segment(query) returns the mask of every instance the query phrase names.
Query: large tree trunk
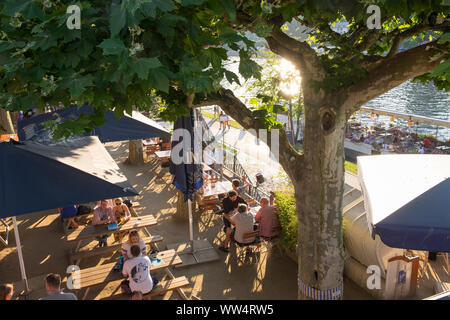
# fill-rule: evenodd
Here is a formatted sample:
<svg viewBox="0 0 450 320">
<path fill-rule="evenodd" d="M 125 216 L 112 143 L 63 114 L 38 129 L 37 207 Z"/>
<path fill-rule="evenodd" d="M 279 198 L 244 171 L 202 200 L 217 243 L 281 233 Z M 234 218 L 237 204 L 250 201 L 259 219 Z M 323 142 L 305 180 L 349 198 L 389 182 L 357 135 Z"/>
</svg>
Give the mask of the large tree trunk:
<svg viewBox="0 0 450 320">
<path fill-rule="evenodd" d="M 143 147 L 142 140 L 130 140 L 129 143 L 129 154 L 128 158 L 125 163 L 128 164 L 133 165 L 144 164 Z"/>
<path fill-rule="evenodd" d="M 13 124 L 11 120 L 10 114 L 9 111 L 6 110 L 2 108 L 0 108 L 0 134 L 14 134 L 15 132 Z"/>
<path fill-rule="evenodd" d="M 298 180 L 292 179 L 294 184 L 298 219 L 298 250 L 299 262 L 298 266 L 299 284 L 299 298 L 325 299 L 340 298 L 342 294 L 344 259 L 342 221 L 342 196 L 344 188 L 344 133 L 346 121 L 345 113 L 334 110 L 328 106 L 305 108 L 305 120 L 306 124 L 303 141 L 304 159 L 302 170 L 302 179 Z"/>
</svg>

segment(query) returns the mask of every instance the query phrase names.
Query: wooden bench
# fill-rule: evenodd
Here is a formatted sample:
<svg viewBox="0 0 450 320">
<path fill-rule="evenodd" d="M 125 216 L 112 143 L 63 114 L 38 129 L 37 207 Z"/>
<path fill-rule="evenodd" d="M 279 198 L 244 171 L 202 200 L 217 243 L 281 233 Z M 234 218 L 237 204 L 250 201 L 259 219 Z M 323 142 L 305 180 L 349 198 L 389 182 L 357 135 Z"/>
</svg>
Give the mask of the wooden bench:
<svg viewBox="0 0 450 320">
<path fill-rule="evenodd" d="M 79 252 L 71 251 L 69 254 L 69 264 L 79 265 L 80 261 L 85 258 L 91 257 L 108 253 L 115 251 L 121 250 L 122 244 L 121 243 L 110 246 L 102 247 L 98 247 L 91 249 L 83 250 L 77 251 Z M 151 244 L 163 241 L 163 237 L 159 235 L 154 236 L 148 236 L 140 238 L 147 244 Z"/>
<path fill-rule="evenodd" d="M 158 282 L 158 284 L 154 286 L 150 293 L 143 296 L 146 300 L 150 300 L 154 296 L 163 294 L 169 291 L 176 290 L 183 287 L 189 285 L 189 282 L 185 276 L 181 276 L 176 278 Z M 101 299 L 104 300 L 129 300 L 130 296 L 121 292 L 122 291 L 116 291 L 112 296 Z"/>
<path fill-rule="evenodd" d="M 73 217 L 64 217 L 62 223 L 64 233 L 68 234 L 67 233 L 69 229 L 70 224 L 70 220 L 76 218 L 80 218 L 85 219 L 85 220 L 84 224 L 88 224 L 90 222 L 86 219 L 90 216 L 93 215 L 93 210 L 92 212 L 84 214 L 77 215 Z M 76 223 L 80 224 L 79 222 Z"/>
<path fill-rule="evenodd" d="M 83 299 L 84 299 L 89 291 L 90 287 L 102 284 L 107 284 L 107 283 L 124 279 L 121 271 L 114 271 L 115 262 L 79 270 L 77 274 L 73 272 L 72 276 L 74 280 L 74 285 L 78 283 L 78 287 L 74 289 L 77 295 L 81 290 L 86 289 Z M 149 272 L 153 272 L 173 266 L 181 264 L 183 262 L 174 249 L 158 252 L 157 257 L 165 263 L 156 266 L 152 265 Z"/>
</svg>

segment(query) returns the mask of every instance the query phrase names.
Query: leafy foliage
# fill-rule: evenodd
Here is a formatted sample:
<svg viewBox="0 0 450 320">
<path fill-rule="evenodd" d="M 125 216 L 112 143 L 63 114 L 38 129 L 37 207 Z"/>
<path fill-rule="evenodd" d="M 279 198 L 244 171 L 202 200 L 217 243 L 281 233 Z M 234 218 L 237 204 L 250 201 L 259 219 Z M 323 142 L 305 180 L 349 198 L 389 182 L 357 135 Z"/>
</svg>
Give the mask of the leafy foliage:
<svg viewBox="0 0 450 320">
<path fill-rule="evenodd" d="M 275 203 L 278 208 L 278 215 L 280 223 L 282 229 L 281 238 L 281 245 L 283 246 L 292 252 L 296 252 L 296 248 L 298 235 L 298 221 L 296 211 L 296 203 L 293 189 L 286 186 L 285 188 L 275 193 Z"/>
<path fill-rule="evenodd" d="M 440 43 L 442 49 L 435 52 L 434 59 L 442 59 L 442 64 L 432 72 L 415 80 L 432 81 L 440 88 L 450 90 L 448 17 L 449 7 L 448 0 L 378 0 L 297 0 L 289 1 L 271 0 L 267 1 L 253 0 L 115 0 L 108 2 L 98 0 L 84 1 L 62 0 L 5 0 L 0 3 L 0 105 L 9 110 L 26 110 L 34 105 L 42 109 L 46 103 L 57 105 L 60 101 L 65 105 L 88 102 L 96 107 L 96 114 L 78 122 L 62 124 L 61 134 L 66 134 L 72 130 L 90 130 L 106 109 L 114 109 L 117 118 L 133 109 L 147 111 L 154 102 L 151 91 L 161 99 L 161 115 L 170 121 L 187 112 L 186 94 L 196 93 L 194 103 L 200 102 L 220 90 L 222 80 L 239 83 L 239 76 L 225 68 L 229 48 L 239 53 L 239 73 L 244 79 L 261 78 L 261 67 L 254 61 L 255 43 L 246 36 L 245 32 L 251 30 L 261 37 L 270 37 L 276 28 L 288 29 L 286 22 L 296 21 L 305 28 L 306 42 L 320 54 L 320 61 L 326 72 L 325 80 L 306 84 L 329 93 L 351 85 L 367 75 L 366 67 L 369 62 L 384 58 L 398 40 L 418 39 L 422 42 L 431 41 Z M 272 116 L 281 110 L 275 98 L 261 93 L 254 113 L 266 127 L 276 127 Z M 381 9 L 382 29 L 373 31 L 367 28 L 367 7 L 371 4 L 378 4 Z M 81 9 L 81 29 L 69 30 L 66 26 L 68 5 L 77 4 Z"/>
<path fill-rule="evenodd" d="M 229 58 L 223 46 L 232 47 L 239 51 L 241 62 L 240 72 L 245 79 L 259 75 L 260 68 L 252 59 L 253 43 L 240 32 L 233 29 L 220 18 L 235 19 L 236 13 L 233 1 L 205 0 L 145 0 L 141 1 L 127 0 L 107 2 L 98 0 L 77 2 L 66 0 L 55 1 L 33 0 L 7 0 L 0 3 L 0 105 L 9 110 L 26 110 L 34 106 L 42 108 L 48 103 L 56 106 L 60 101 L 65 105 L 88 102 L 102 115 L 106 109 L 114 109 L 117 117 L 134 109 L 146 111 L 153 105 L 152 92 L 162 98 L 161 115 L 172 120 L 187 112 L 186 93 L 206 94 L 216 92 L 220 86 L 220 82 L 224 77 L 230 81 L 236 81 L 239 77 L 223 67 L 223 63 Z M 96 119 L 92 116 L 73 123 L 66 121 L 59 131 L 60 135 L 92 129 Z M 81 29 L 68 30 L 66 23 L 69 16 L 65 11 L 71 3 L 81 7 Z"/>
</svg>

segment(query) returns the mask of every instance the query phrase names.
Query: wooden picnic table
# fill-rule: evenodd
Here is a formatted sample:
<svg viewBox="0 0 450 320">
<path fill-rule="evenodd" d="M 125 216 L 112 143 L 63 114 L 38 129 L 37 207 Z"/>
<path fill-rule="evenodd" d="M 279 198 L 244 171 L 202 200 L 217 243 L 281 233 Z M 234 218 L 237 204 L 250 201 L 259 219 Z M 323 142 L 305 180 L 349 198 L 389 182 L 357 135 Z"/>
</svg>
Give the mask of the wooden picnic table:
<svg viewBox="0 0 450 320">
<path fill-rule="evenodd" d="M 76 271 L 72 272 L 73 282 L 74 280 L 75 290 L 88 289 L 93 286 L 123 279 L 122 271 L 114 271 L 115 262 L 79 270 L 78 275 Z M 150 268 L 151 273 L 158 270 L 181 264 L 183 262 L 174 249 L 162 251 L 157 254 L 156 257 L 162 260 L 164 263 L 156 266 L 152 264 Z M 85 297 L 87 294 L 87 290 L 84 295 Z"/>
<path fill-rule="evenodd" d="M 230 181 L 226 180 L 222 180 L 214 183 L 208 183 L 208 185 L 204 188 L 204 192 L 202 196 L 203 197 L 210 197 L 215 196 L 229 192 L 232 188 L 232 184 Z"/>
<path fill-rule="evenodd" d="M 161 151 L 155 151 L 155 153 L 159 159 L 163 161 L 163 162 L 167 162 L 170 158 L 171 152 L 171 150 L 165 150 Z"/>
<path fill-rule="evenodd" d="M 157 145 L 160 143 L 159 140 L 159 138 L 150 138 L 152 139 L 142 140 L 144 146 L 148 146 Z"/>
<path fill-rule="evenodd" d="M 157 222 L 153 215 L 146 215 L 142 216 L 136 217 L 131 217 L 128 221 L 123 224 L 118 226 L 117 230 L 108 230 L 108 224 L 96 225 L 80 226 L 67 234 L 66 240 L 69 242 L 78 242 L 75 252 L 78 252 L 82 240 L 91 239 L 103 235 L 108 234 L 112 234 L 119 231 L 130 231 L 130 230 L 143 228 L 155 225 L 157 224 Z"/>
</svg>

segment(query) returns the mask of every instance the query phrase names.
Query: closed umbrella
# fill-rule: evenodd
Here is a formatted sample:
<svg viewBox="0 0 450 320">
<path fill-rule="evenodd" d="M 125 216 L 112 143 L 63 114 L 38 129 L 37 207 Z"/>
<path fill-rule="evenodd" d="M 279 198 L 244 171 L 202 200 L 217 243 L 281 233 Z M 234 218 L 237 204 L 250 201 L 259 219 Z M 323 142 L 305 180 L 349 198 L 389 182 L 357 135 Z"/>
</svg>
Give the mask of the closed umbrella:
<svg viewBox="0 0 450 320">
<path fill-rule="evenodd" d="M 190 245 L 191 253 L 194 253 L 193 229 L 192 212 L 192 202 L 194 194 L 203 184 L 203 175 L 201 163 L 199 164 L 194 163 L 194 123 L 193 112 L 191 109 L 190 116 L 180 116 L 174 124 L 174 134 L 172 139 L 172 143 L 170 163 L 170 172 L 174 177 L 173 182 L 174 186 L 184 194 L 184 201 L 188 201 L 189 221 Z M 180 140 L 174 140 L 177 136 Z"/>
</svg>

